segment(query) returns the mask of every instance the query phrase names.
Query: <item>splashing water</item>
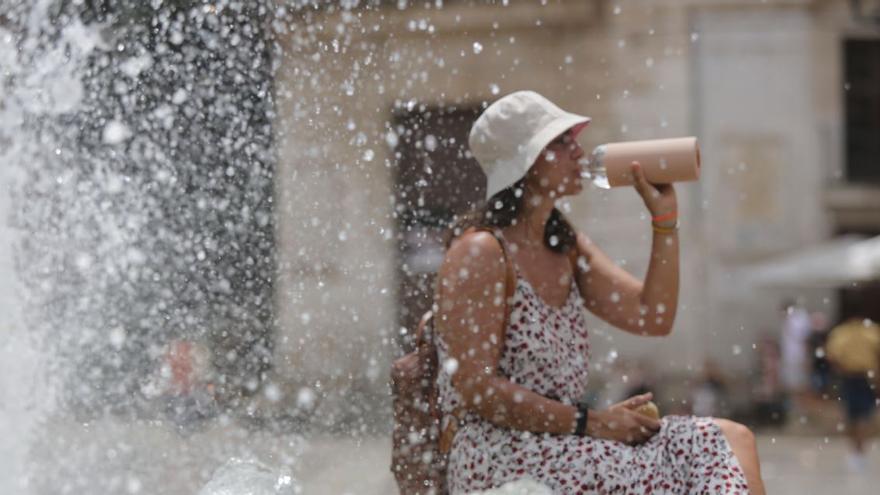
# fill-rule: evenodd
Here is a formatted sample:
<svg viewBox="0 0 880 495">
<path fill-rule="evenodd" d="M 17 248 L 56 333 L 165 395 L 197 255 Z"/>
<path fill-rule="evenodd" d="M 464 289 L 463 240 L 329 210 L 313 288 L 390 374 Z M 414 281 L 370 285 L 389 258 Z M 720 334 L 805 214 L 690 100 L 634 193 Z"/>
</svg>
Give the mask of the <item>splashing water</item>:
<svg viewBox="0 0 880 495">
<path fill-rule="evenodd" d="M 90 493 L 189 492 L 205 483 L 215 465 L 250 448 L 249 442 L 225 440 L 220 436 L 199 440 L 205 448 L 188 452 L 189 438 L 213 421 L 230 427 L 261 387 L 271 349 L 272 177 L 268 50 L 258 1 L 247 7 L 221 2 L 207 11 L 200 2 L 118 2 L 106 9 L 86 2 L 6 1 L 0 26 L 0 312 L 0 475 L 0 493 Z M 296 452 L 294 439 L 263 441 L 262 451 Z"/>
<path fill-rule="evenodd" d="M 235 458 L 228 461 L 224 466 L 217 470 L 211 480 L 199 491 L 197 495 L 293 495 L 302 493 L 302 489 L 289 474 L 277 473 L 257 461 L 239 459 Z"/>
</svg>

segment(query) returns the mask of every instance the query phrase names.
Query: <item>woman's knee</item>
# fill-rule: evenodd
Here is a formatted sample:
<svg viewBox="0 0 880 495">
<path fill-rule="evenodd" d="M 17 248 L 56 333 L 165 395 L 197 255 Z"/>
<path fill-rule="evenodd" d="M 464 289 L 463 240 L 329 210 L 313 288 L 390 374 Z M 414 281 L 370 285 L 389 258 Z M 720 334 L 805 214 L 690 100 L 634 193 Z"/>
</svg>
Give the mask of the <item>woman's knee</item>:
<svg viewBox="0 0 880 495">
<path fill-rule="evenodd" d="M 756 441 L 753 432 L 746 426 L 729 420 L 716 418 L 714 420 L 719 426 L 730 444 L 732 445 L 751 452 L 756 450 Z"/>
</svg>

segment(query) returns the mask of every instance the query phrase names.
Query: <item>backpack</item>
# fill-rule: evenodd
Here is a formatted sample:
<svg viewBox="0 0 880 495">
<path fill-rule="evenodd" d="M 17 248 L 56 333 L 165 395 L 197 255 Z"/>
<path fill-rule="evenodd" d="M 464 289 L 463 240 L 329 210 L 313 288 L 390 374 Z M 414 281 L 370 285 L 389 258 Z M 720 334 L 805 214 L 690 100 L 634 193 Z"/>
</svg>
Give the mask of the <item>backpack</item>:
<svg viewBox="0 0 880 495">
<path fill-rule="evenodd" d="M 416 349 L 394 361 L 391 368 L 391 381 L 393 416 L 391 467 L 401 495 L 443 495 L 447 494 L 446 479 L 447 456 L 459 421 L 444 422 L 439 404 L 437 383 L 438 359 L 433 323 L 433 311 L 427 311 L 421 318 L 416 331 Z M 512 298 L 515 287 L 515 275 L 504 242 L 499 239 L 507 268 L 506 290 L 507 302 Z M 459 408 L 451 413 L 456 418 L 461 418 L 466 410 Z M 508 327 L 509 310 L 505 305 L 504 329 Z M 476 228 L 483 231 L 495 232 L 488 228 Z"/>
</svg>

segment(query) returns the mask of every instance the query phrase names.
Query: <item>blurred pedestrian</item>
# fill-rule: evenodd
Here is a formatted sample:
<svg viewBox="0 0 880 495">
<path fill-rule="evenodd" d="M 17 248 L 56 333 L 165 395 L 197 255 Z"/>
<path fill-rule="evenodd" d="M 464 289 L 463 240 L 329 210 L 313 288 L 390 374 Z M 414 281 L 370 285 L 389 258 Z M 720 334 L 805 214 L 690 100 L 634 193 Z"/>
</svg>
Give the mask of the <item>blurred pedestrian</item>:
<svg viewBox="0 0 880 495">
<path fill-rule="evenodd" d="M 166 414 L 179 426 L 191 425 L 214 416 L 217 412 L 210 360 L 210 352 L 204 343 L 187 339 L 175 339 L 170 342 L 163 357 L 161 373 L 168 378 L 164 392 Z"/>
<path fill-rule="evenodd" d="M 811 366 L 810 379 L 812 390 L 817 398 L 824 399 L 828 397 L 827 395 L 831 374 L 830 364 L 828 361 L 825 349 L 828 337 L 829 329 L 829 320 L 827 315 L 822 312 L 815 312 L 810 315 L 812 330 L 807 342 L 809 355 L 811 360 Z"/>
<path fill-rule="evenodd" d="M 781 360 L 781 377 L 785 391 L 796 407 L 802 407 L 809 392 L 809 365 L 807 340 L 811 332 L 811 324 L 808 311 L 792 300 L 785 300 L 780 307 L 783 313 L 783 323 L 780 338 Z"/>
<path fill-rule="evenodd" d="M 701 416 L 720 416 L 726 406 L 727 387 L 727 381 L 723 373 L 714 360 L 707 358 L 704 362 L 702 374 L 699 381 L 693 390 L 692 397 L 692 410 L 694 415 Z"/>
<path fill-rule="evenodd" d="M 786 417 L 786 411 L 784 405 L 782 384 L 780 380 L 781 354 L 778 340 L 769 332 L 765 332 L 757 343 L 758 381 L 754 389 L 753 395 L 755 402 L 755 418 L 757 423 L 763 425 L 779 426 L 785 423 Z"/>
<path fill-rule="evenodd" d="M 845 408 L 848 434 L 852 449 L 847 460 L 848 467 L 853 471 L 862 472 L 866 469 L 865 445 L 870 432 L 870 422 L 877 408 L 877 378 L 880 371 L 880 327 L 869 319 L 853 316 L 831 330 L 827 345 L 827 356 L 840 380 L 840 392 Z"/>
</svg>

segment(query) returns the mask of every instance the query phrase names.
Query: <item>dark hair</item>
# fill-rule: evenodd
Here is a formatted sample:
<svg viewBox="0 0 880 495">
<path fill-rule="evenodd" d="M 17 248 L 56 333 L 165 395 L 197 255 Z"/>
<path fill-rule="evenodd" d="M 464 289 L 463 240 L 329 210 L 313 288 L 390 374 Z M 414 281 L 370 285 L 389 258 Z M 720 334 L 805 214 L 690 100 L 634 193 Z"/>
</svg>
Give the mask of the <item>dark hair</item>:
<svg viewBox="0 0 880 495">
<path fill-rule="evenodd" d="M 447 249 L 453 240 L 472 227 L 481 227 L 499 229 L 511 225 L 519 216 L 523 209 L 525 177 L 507 188 L 500 191 L 487 200 L 481 202 L 462 215 L 454 215 L 449 229 L 445 234 L 443 239 L 444 245 Z M 574 229 L 564 216 L 561 211 L 554 207 L 544 229 L 544 245 L 553 251 L 560 253 L 566 253 L 576 245 L 576 234 Z"/>
</svg>

